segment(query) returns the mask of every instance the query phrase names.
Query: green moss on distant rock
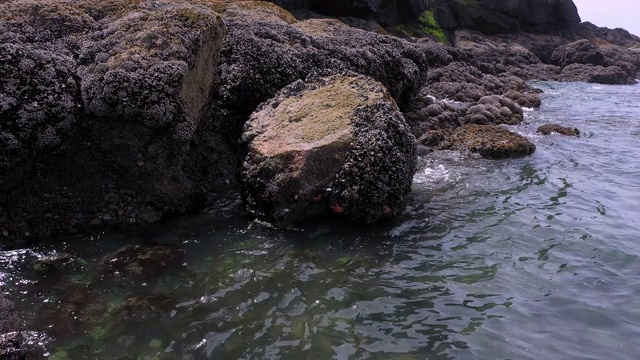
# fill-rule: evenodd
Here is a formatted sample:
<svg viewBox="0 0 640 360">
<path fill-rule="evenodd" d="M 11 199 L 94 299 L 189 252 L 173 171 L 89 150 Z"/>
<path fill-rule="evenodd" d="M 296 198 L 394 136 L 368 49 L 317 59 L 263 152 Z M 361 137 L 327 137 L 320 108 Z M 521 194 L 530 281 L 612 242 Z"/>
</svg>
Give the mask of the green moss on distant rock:
<svg viewBox="0 0 640 360">
<path fill-rule="evenodd" d="M 438 41 L 442 43 L 449 44 L 449 41 L 439 24 L 435 17 L 433 10 L 426 10 L 419 16 L 418 21 L 421 26 L 422 24 L 422 32 L 434 36 Z"/>
</svg>

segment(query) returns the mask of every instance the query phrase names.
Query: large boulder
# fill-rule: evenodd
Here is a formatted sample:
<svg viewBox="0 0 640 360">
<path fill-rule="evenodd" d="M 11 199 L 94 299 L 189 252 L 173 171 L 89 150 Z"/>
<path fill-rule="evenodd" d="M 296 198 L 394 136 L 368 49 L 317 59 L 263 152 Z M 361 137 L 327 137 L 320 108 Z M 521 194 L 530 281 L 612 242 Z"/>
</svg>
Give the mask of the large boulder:
<svg viewBox="0 0 640 360">
<path fill-rule="evenodd" d="M 274 98 L 260 106 L 246 124 L 242 138 L 248 145 L 249 150 L 244 164 L 242 177 L 246 187 L 247 208 L 258 217 L 282 225 L 288 225 L 304 219 L 333 212 L 364 223 L 371 223 L 403 212 L 416 166 L 415 140 L 395 102 L 380 83 L 368 77 L 348 73 L 314 78 L 306 82 L 298 81 L 283 89 Z"/>
<path fill-rule="evenodd" d="M 212 8 L 211 2 L 114 0 L 105 2 L 83 1 L 62 2 L 53 0 L 25 1 L 0 2 L 0 233 L 12 237 L 41 236 L 93 224 L 114 224 L 156 221 L 168 215 L 181 213 L 201 203 L 207 187 L 193 182 L 185 168 L 193 168 L 194 134 L 204 121 L 212 99 L 212 92 L 225 30 L 222 19 Z M 207 172 L 216 172 L 215 166 L 209 166 Z"/>
</svg>

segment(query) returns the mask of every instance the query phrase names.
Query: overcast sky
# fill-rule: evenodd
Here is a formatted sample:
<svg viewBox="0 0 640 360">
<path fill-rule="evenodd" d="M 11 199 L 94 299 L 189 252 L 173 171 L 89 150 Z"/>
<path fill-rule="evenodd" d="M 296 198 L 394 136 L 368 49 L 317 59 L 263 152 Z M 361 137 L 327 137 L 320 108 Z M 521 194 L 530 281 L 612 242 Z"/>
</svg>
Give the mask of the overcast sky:
<svg viewBox="0 0 640 360">
<path fill-rule="evenodd" d="M 621 27 L 636 35 L 640 36 L 640 0 L 573 0 L 577 8 L 582 21 L 589 21 L 600 27 L 616 28 Z"/>
</svg>

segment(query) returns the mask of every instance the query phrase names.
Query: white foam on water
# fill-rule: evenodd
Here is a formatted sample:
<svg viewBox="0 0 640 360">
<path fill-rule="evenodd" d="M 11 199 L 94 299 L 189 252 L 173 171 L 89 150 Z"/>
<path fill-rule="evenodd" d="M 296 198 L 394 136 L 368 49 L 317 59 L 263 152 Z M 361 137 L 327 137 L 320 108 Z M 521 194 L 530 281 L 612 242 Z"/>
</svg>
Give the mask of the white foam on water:
<svg viewBox="0 0 640 360">
<path fill-rule="evenodd" d="M 450 173 L 448 169 L 442 164 L 433 164 L 430 166 L 428 166 L 417 172 L 414 176 L 413 182 L 419 184 L 431 184 L 450 180 Z"/>
</svg>

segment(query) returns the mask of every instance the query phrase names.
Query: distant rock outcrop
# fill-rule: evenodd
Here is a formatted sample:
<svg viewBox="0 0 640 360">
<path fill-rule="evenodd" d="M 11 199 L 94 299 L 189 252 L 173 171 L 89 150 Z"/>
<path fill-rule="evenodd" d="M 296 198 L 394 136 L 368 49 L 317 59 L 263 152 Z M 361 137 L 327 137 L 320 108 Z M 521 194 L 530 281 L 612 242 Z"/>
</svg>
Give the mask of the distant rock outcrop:
<svg viewBox="0 0 640 360">
<path fill-rule="evenodd" d="M 560 29 L 572 24 L 576 24 L 581 21 L 576 7 L 572 0 L 549 0 L 543 1 L 517 0 L 359 0 L 272 0 L 277 4 L 291 10 L 302 9 L 312 10 L 324 15 L 335 16 L 349 16 L 372 19 L 385 26 L 395 26 L 416 21 L 426 12 L 430 12 L 442 29 L 453 31 L 460 28 L 476 30 L 486 33 L 501 33 L 521 30 L 528 31 L 548 31 Z"/>
</svg>

